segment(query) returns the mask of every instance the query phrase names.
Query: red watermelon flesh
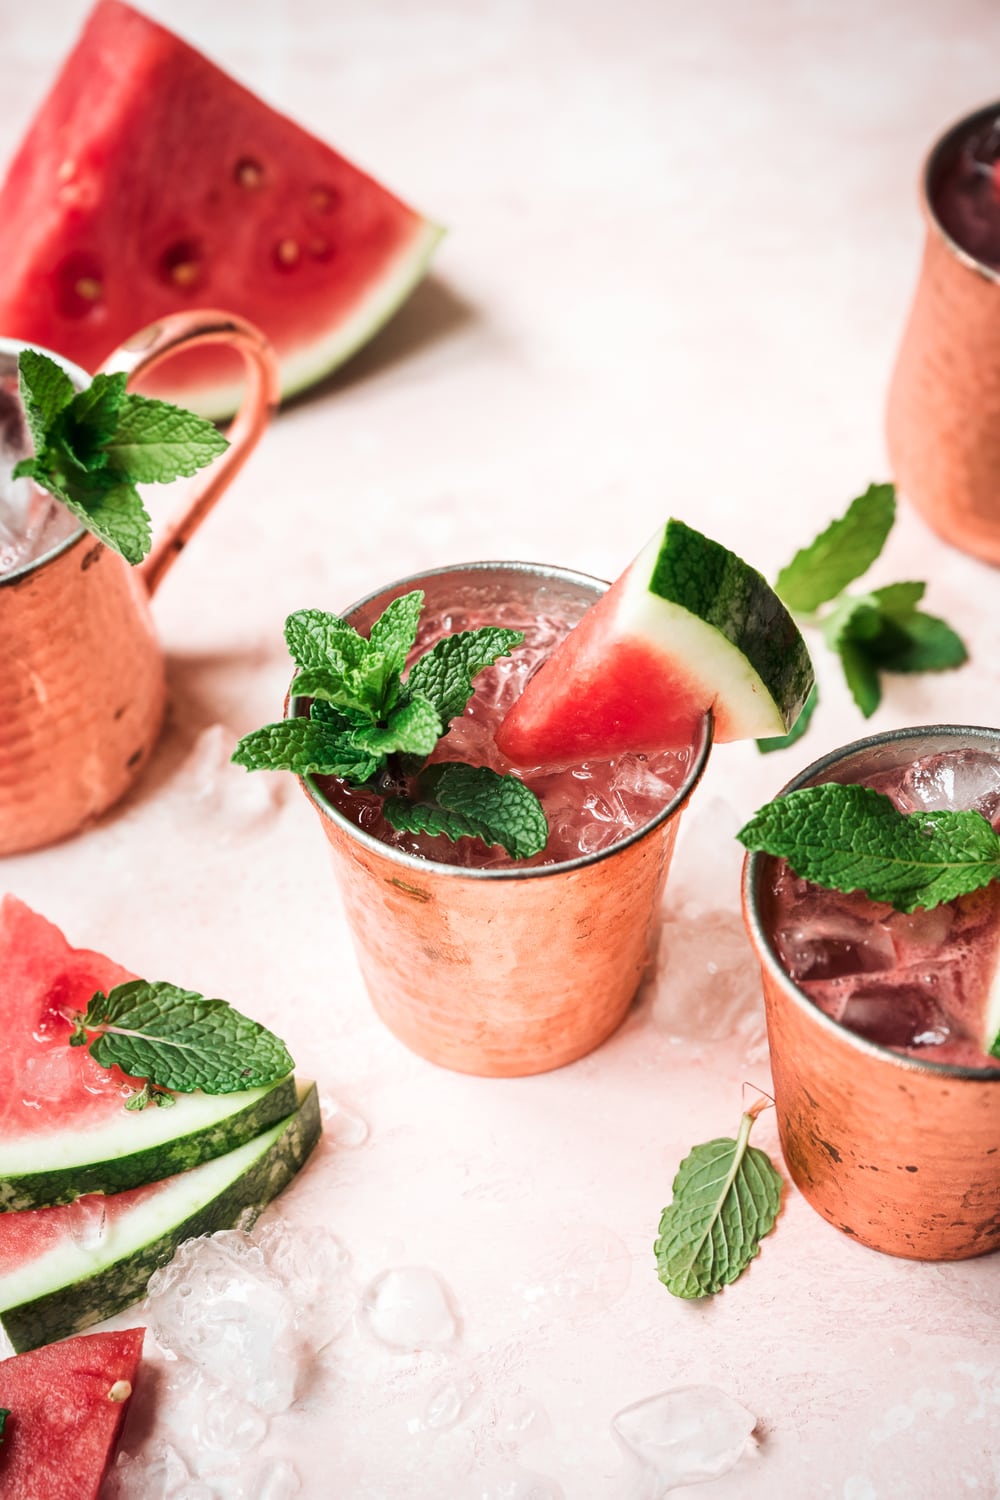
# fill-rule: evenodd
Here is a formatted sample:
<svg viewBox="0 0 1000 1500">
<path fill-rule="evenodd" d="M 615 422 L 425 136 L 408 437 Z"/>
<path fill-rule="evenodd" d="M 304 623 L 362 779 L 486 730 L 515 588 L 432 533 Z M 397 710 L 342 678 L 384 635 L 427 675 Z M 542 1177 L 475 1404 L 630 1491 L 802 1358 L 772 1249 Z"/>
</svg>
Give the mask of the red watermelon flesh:
<svg viewBox="0 0 1000 1500">
<path fill-rule="evenodd" d="M 10 1410 L 0 1448 L 0 1493 L 4 1500 L 95 1500 L 111 1461 L 137 1375 L 145 1329 L 137 1328 L 116 1332 L 82 1335 L 0 1361 L 0 1407 Z"/>
<path fill-rule="evenodd" d="M 201 307 L 216 307 L 248 318 L 267 332 L 279 355 L 285 393 L 318 379 L 360 345 L 405 297 L 425 268 L 440 232 L 351 163 L 257 98 L 172 33 L 118 0 L 100 0 L 17 152 L 0 193 L 0 333 L 42 344 L 93 370 L 126 339 L 164 314 Z M 215 415 L 234 409 L 238 361 L 231 351 L 209 349 L 175 359 L 153 378 L 158 387 Z"/>
<path fill-rule="evenodd" d="M 119 1115 L 124 1094 L 140 1086 L 115 1067 L 102 1069 L 91 1057 L 88 1048 L 68 1045 L 72 1027 L 66 1016 L 85 1009 L 92 995 L 136 977 L 96 951 L 72 949 L 58 928 L 9 894 L 0 903 L 0 1056 L 0 1136 L 19 1136 L 28 1131 L 38 1137 Z"/>
</svg>

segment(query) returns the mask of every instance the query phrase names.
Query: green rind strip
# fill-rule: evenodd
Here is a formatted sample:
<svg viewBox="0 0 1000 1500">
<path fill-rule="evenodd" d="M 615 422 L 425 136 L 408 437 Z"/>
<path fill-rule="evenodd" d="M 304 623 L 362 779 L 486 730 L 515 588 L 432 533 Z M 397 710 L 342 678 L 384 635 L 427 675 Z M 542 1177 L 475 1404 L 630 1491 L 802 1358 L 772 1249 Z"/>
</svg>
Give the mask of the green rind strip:
<svg viewBox="0 0 1000 1500">
<path fill-rule="evenodd" d="M 746 658 L 772 697 L 787 730 L 792 727 L 811 689 L 815 677 L 808 651 L 796 623 L 764 576 L 719 544 L 673 518 L 667 522 L 648 587 L 651 593 L 685 610 L 718 631 Z"/>
<path fill-rule="evenodd" d="M 0 1178 L 0 1213 L 63 1205 L 86 1193 L 111 1194 L 156 1181 L 191 1168 L 239 1147 L 294 1111 L 297 1103 L 295 1079 L 290 1075 L 268 1089 L 254 1092 L 253 1100 L 241 1108 L 220 1114 L 216 1121 L 198 1125 L 180 1135 L 133 1150 L 128 1148 L 129 1134 L 138 1124 L 135 1116 L 122 1112 L 119 1155 L 96 1161 L 39 1167 L 34 1171 L 4 1173 Z M 53 1136 L 39 1141 L 40 1158 Z M 184 1104 L 183 1095 L 176 1108 L 178 1115 Z M 225 1095 L 219 1101 L 220 1105 L 234 1098 Z"/>
<path fill-rule="evenodd" d="M 168 1231 L 117 1262 L 99 1267 L 92 1275 L 0 1311 L 0 1326 L 16 1354 L 80 1332 L 119 1312 L 141 1298 L 152 1272 L 168 1262 L 182 1241 L 240 1225 L 246 1227 L 284 1189 L 301 1168 L 320 1138 L 322 1125 L 316 1085 L 300 1085 L 300 1106 L 287 1120 L 260 1136 L 260 1153 L 250 1166 L 239 1171 L 232 1181 Z"/>
</svg>

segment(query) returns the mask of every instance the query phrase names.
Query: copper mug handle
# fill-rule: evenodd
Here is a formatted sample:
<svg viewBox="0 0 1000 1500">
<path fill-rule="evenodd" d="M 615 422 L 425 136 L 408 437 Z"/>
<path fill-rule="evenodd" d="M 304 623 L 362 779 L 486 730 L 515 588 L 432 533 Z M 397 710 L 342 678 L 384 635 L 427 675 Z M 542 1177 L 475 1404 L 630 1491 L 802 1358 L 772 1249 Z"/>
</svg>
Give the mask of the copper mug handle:
<svg viewBox="0 0 1000 1500">
<path fill-rule="evenodd" d="M 106 373 L 125 372 L 131 380 L 178 353 L 205 344 L 223 344 L 236 350 L 243 357 L 246 379 L 242 402 L 228 431 L 229 447 L 202 475 L 186 504 L 169 522 L 144 562 L 135 570 L 152 596 L 183 548 L 245 462 L 262 435 L 281 398 L 278 363 L 271 344 L 258 328 L 237 316 L 211 309 L 171 314 L 135 336 L 108 357 L 101 369 Z"/>
</svg>

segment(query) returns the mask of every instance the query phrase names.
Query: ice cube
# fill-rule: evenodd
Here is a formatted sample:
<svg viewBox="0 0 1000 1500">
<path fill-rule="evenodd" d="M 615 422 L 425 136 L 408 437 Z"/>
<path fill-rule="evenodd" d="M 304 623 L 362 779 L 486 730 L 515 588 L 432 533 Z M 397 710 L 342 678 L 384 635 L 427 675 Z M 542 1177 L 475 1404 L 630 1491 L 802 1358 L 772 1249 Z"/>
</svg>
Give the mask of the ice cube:
<svg viewBox="0 0 1000 1500">
<path fill-rule="evenodd" d="M 796 981 L 837 979 L 844 976 L 885 971 L 895 967 L 897 955 L 892 936 L 875 917 L 863 915 L 855 898 L 831 892 L 815 892 L 811 902 L 808 917 L 799 921 L 793 916 L 785 919 L 775 932 L 775 940 L 782 963 Z"/>
<path fill-rule="evenodd" d="M 209 816 L 217 820 L 220 832 L 225 836 L 257 831 L 274 816 L 284 799 L 284 785 L 280 778 L 251 776 L 230 761 L 238 736 L 223 724 L 212 724 L 200 733 L 180 769 L 176 783 L 183 796 L 194 802 L 199 818 Z"/>
<path fill-rule="evenodd" d="M 103 1194 L 88 1194 L 77 1198 L 67 1206 L 65 1221 L 71 1237 L 80 1248 L 86 1250 L 94 1250 L 99 1247 L 104 1237 L 106 1225 L 106 1204 Z"/>
<path fill-rule="evenodd" d="M 757 1420 L 744 1406 L 719 1388 L 699 1384 L 667 1391 L 628 1406 L 612 1418 L 612 1432 L 628 1456 L 638 1462 L 648 1483 L 645 1493 L 654 1500 L 678 1487 L 716 1479 L 729 1472 L 741 1458 Z"/>
<path fill-rule="evenodd" d="M 715 1042 L 762 1021 L 760 973 L 740 918 L 727 910 L 716 910 L 686 921 L 666 920 L 661 931 L 656 975 L 652 988 L 652 1015 L 655 1025 L 674 1038 Z"/>
<path fill-rule="evenodd" d="M 946 1041 L 952 1032 L 949 1020 L 934 994 L 918 982 L 888 984 L 863 984 L 855 987 L 845 1000 L 839 1017 L 841 1024 L 857 1034 L 881 1046 L 896 1048 L 919 1048 L 932 1047 Z"/>
<path fill-rule="evenodd" d="M 716 910 L 722 903 L 731 904 L 733 910 L 737 909 L 743 851 L 735 836 L 746 819 L 736 808 L 723 799 L 716 797 L 703 805 L 697 804 L 686 812 L 680 826 L 677 847 L 667 888 L 668 907 L 671 912 L 692 917 Z"/>
<path fill-rule="evenodd" d="M 270 1458 L 248 1469 L 230 1470 L 223 1474 L 213 1474 L 212 1479 L 214 1500 L 291 1500 L 301 1492 L 301 1481 L 297 1471 L 288 1460 L 277 1458 Z"/>
<path fill-rule="evenodd" d="M 474 1500 L 564 1500 L 565 1492 L 560 1484 L 548 1477 L 531 1473 L 519 1467 L 505 1466 L 498 1468 L 494 1467 L 478 1476 L 470 1492 Z"/>
<path fill-rule="evenodd" d="M 369 1127 L 363 1117 L 329 1096 L 321 1096 L 320 1106 L 323 1123 L 324 1134 L 337 1145 L 353 1148 L 362 1145 L 368 1139 Z"/>
<path fill-rule="evenodd" d="M 158 1442 L 141 1455 L 120 1451 L 108 1483 L 108 1488 L 115 1500 L 177 1500 L 190 1484 L 192 1479 L 186 1464 L 173 1446 L 168 1443 Z"/>
<path fill-rule="evenodd" d="M 358 1296 L 349 1273 L 350 1257 L 334 1235 L 320 1226 L 290 1226 L 279 1217 L 270 1217 L 255 1230 L 254 1236 L 263 1254 L 265 1263 L 284 1285 L 294 1304 L 296 1322 L 310 1348 L 320 1349 L 346 1329 L 357 1308 Z"/>
<path fill-rule="evenodd" d="M 904 773 L 894 800 L 905 810 L 976 809 L 995 824 L 1000 818 L 1000 762 L 995 755 L 972 749 L 964 749 L 926 758 L 917 762 Z"/>
<path fill-rule="evenodd" d="M 433 1271 L 419 1267 L 405 1267 L 385 1271 L 372 1282 L 363 1297 L 363 1318 L 376 1339 L 392 1348 L 414 1350 L 443 1347 L 453 1342 L 458 1335 L 458 1321 L 445 1285 Z"/>
<path fill-rule="evenodd" d="M 427 1401 L 422 1415 L 418 1420 L 416 1427 L 437 1432 L 449 1429 L 459 1422 L 478 1393 L 479 1383 L 474 1375 L 448 1377 L 441 1381 L 433 1388 Z"/>
</svg>

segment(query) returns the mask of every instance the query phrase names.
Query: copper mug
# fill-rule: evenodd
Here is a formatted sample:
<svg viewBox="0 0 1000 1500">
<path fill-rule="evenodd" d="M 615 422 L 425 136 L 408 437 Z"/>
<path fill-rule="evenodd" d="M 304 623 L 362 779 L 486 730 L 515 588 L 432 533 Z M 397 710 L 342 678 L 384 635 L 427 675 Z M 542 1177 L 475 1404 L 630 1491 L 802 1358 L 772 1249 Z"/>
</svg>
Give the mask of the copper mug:
<svg viewBox="0 0 1000 1500">
<path fill-rule="evenodd" d="M 776 1108 L 783 1154 L 791 1176 L 810 1205 L 836 1227 L 865 1245 L 897 1256 L 927 1260 L 963 1259 L 1000 1248 L 1000 1069 L 959 1067 L 896 1053 L 850 1032 L 820 1010 L 781 968 L 772 937 L 772 876 L 775 860 L 753 853 L 744 865 L 743 904 L 747 928 L 761 965 Z M 970 747 L 1000 757 L 1000 730 L 932 725 L 875 735 L 833 752 L 807 767 L 783 791 L 829 781 L 862 783 L 875 772 L 903 767 L 918 757 Z"/>
<path fill-rule="evenodd" d="M 159 732 L 165 705 L 165 661 L 150 619 L 149 600 L 201 521 L 240 468 L 264 430 L 279 395 L 276 361 L 267 340 L 254 326 L 222 312 L 196 311 L 169 317 L 140 334 L 109 358 L 104 369 L 128 372 L 130 381 L 178 352 L 204 344 L 228 344 L 242 355 L 247 370 L 243 400 L 229 433 L 230 447 L 198 480 L 182 512 L 170 521 L 142 565 L 133 568 L 81 526 L 39 557 L 0 576 L 0 855 L 9 855 L 54 842 L 87 826 L 126 793 L 146 764 Z M 22 342 L 0 338 L 0 373 L 12 373 Z M 90 382 L 85 371 L 52 353 L 78 387 Z"/>
<path fill-rule="evenodd" d="M 964 118 L 945 133 L 930 150 L 921 177 L 921 199 L 927 237 L 919 279 L 890 386 L 887 413 L 887 439 L 893 473 L 900 490 L 944 540 L 994 565 L 1000 565 L 1000 273 L 961 247 L 944 227 L 938 208 L 944 182 L 963 140 L 978 124 L 1000 117 L 999 103 Z"/>
<path fill-rule="evenodd" d="M 660 903 L 682 812 L 704 769 L 713 737 L 709 714 L 690 753 L 683 786 L 650 822 L 602 851 L 550 866 L 470 869 L 420 858 L 386 845 L 344 817 L 311 776 L 303 780 L 329 843 L 359 962 L 374 1009 L 399 1040 L 426 1059 L 456 1071 L 494 1077 L 524 1076 L 554 1069 L 578 1059 L 601 1044 L 624 1019 L 650 960 Z M 572 623 L 607 589 L 604 582 L 565 570 L 518 563 L 475 563 L 403 580 L 360 601 L 344 614 L 364 634 L 394 598 L 420 587 L 431 616 L 468 608 L 478 614 L 510 602 L 556 614 Z M 289 713 L 306 712 L 305 700 L 292 698 Z"/>
</svg>

